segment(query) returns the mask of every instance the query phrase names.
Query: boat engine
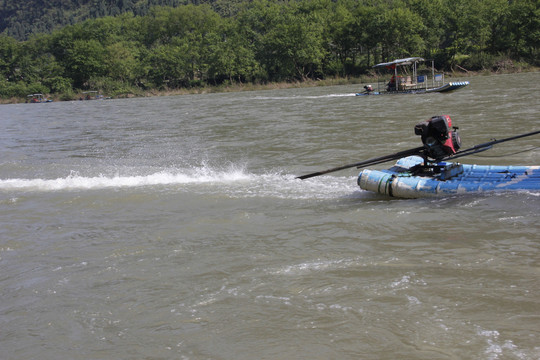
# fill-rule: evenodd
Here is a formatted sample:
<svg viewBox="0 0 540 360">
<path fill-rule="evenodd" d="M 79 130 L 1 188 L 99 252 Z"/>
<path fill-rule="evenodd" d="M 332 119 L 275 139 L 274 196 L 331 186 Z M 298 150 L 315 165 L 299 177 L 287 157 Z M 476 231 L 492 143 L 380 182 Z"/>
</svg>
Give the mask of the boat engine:
<svg viewBox="0 0 540 360">
<path fill-rule="evenodd" d="M 435 116 L 428 120 L 420 123 L 415 126 L 415 134 L 420 135 L 425 149 L 425 156 L 438 161 L 447 156 L 455 154 L 461 146 L 461 140 L 459 136 L 457 127 L 452 127 L 451 117 L 447 115 L 443 115 L 441 116 Z"/>
</svg>

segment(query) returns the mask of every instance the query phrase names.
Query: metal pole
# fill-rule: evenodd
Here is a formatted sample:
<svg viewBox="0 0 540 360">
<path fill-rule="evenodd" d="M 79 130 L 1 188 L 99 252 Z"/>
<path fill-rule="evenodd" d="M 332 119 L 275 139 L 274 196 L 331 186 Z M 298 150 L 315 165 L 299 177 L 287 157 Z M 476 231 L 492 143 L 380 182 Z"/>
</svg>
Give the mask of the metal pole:
<svg viewBox="0 0 540 360">
<path fill-rule="evenodd" d="M 435 76 L 434 69 L 434 60 L 432 60 L 432 87 L 435 87 L 434 74 Z"/>
</svg>

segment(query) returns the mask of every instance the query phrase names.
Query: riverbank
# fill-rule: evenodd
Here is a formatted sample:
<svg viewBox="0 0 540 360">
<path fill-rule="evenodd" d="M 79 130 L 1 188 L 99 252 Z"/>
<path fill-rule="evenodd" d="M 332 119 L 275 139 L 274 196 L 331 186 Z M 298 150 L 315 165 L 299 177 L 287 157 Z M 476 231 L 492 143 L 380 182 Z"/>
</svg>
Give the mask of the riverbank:
<svg viewBox="0 0 540 360">
<path fill-rule="evenodd" d="M 117 99 L 126 98 L 142 97 L 165 96 L 173 96 L 195 94 L 202 94 L 232 92 L 271 90 L 291 88 L 297 88 L 321 86 L 330 86 L 356 84 L 360 84 L 374 79 L 374 76 L 360 76 L 362 77 L 336 78 L 290 82 L 254 83 L 235 83 L 222 85 L 197 87 L 190 88 L 168 89 L 159 90 L 155 89 L 148 90 L 138 89 L 132 92 L 117 95 L 112 97 Z M 66 94 L 46 94 L 44 97 L 53 101 L 68 101 L 87 100 L 81 91 L 70 95 Z M 25 98 L 13 97 L 8 99 L 0 99 L 0 104 L 5 104 L 24 103 L 29 101 Z"/>
<path fill-rule="evenodd" d="M 323 79 L 287 82 L 257 84 L 251 83 L 237 83 L 222 85 L 174 89 L 154 90 L 138 90 L 128 93 L 118 95 L 111 97 L 116 99 L 127 98 L 142 97 L 165 96 L 176 96 L 181 95 L 252 91 L 271 90 L 293 88 L 302 88 L 322 86 L 354 85 L 358 84 L 360 89 L 363 84 L 371 83 L 377 80 L 377 77 L 373 75 L 363 75 L 365 76 L 343 78 L 339 77 Z M 517 69 L 514 71 L 483 71 L 479 72 L 463 70 L 444 74 L 447 78 L 454 79 L 465 78 L 479 76 L 487 76 L 516 73 L 525 72 L 538 72 L 540 69 L 531 67 L 527 69 Z M 62 101 L 75 101 L 85 99 L 82 92 L 72 93 L 74 94 L 46 94 L 45 98 L 52 100 L 53 102 Z M 28 102 L 28 99 L 24 98 L 13 97 L 8 99 L 0 99 L 0 104 L 11 104 Z"/>
</svg>

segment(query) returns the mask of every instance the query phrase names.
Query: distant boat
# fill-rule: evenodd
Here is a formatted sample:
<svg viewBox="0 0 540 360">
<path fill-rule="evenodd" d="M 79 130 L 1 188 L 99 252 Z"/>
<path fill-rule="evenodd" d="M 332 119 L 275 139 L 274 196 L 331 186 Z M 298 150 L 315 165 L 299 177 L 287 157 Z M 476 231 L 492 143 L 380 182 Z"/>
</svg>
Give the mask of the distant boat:
<svg viewBox="0 0 540 360">
<path fill-rule="evenodd" d="M 43 94 L 39 93 L 35 93 L 37 94 L 31 94 L 27 95 L 27 103 L 41 103 L 52 102 L 53 100 L 45 98 Z"/>
<path fill-rule="evenodd" d="M 381 76 L 378 77 L 376 86 L 368 85 L 364 86 L 365 91 L 355 94 L 358 96 L 391 94 L 417 94 L 437 92 L 451 92 L 460 89 L 469 85 L 469 81 L 458 81 L 445 83 L 443 73 L 439 74 L 435 74 L 434 61 L 431 61 L 431 67 L 430 74 L 424 73 L 419 75 L 418 64 L 427 61 L 420 57 L 409 57 L 411 58 L 398 59 L 391 62 L 381 63 L 373 66 L 373 68 L 380 69 L 386 69 L 391 71 L 391 75 Z M 380 82 L 379 78 L 386 78 Z"/>
<path fill-rule="evenodd" d="M 82 96 L 81 96 L 79 100 L 98 100 L 111 99 L 111 97 L 105 97 L 101 94 L 98 93 L 98 91 L 86 91 L 82 93 L 84 95 Z"/>
</svg>

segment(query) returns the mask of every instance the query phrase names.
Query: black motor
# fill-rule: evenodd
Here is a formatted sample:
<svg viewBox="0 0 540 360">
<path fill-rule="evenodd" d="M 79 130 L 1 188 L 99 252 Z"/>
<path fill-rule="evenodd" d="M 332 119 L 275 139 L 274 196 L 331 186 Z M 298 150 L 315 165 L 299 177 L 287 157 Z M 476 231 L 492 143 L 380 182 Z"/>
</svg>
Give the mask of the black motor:
<svg viewBox="0 0 540 360">
<path fill-rule="evenodd" d="M 425 155 L 437 161 L 442 159 L 447 156 L 454 155 L 461 146 L 461 140 L 456 127 L 452 128 L 451 118 L 447 115 L 443 115 L 441 116 L 435 116 L 428 120 L 420 123 L 415 126 L 415 134 L 420 135 L 425 149 Z"/>
</svg>

